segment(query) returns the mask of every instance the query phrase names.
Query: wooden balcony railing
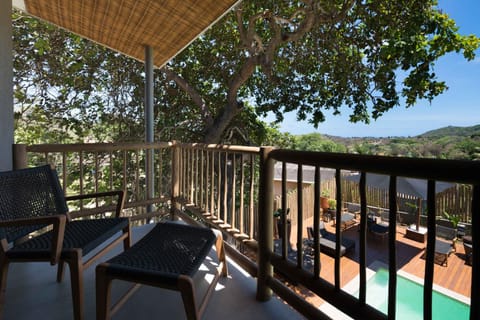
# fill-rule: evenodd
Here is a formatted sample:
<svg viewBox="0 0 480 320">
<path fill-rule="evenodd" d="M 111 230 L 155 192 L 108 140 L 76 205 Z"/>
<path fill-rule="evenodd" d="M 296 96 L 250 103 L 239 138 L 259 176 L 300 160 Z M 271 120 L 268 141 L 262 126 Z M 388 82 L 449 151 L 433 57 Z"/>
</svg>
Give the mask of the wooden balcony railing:
<svg viewBox="0 0 480 320">
<path fill-rule="evenodd" d="M 200 220 L 219 228 L 238 244 L 237 249 L 243 246 L 253 249 L 255 254 L 247 258 L 234 248 L 227 246 L 229 252 L 254 276 L 258 278 L 257 300 L 268 300 L 272 290 L 307 317 L 322 319 L 328 317 L 294 293 L 273 275 L 274 268 L 291 281 L 301 285 L 353 318 L 364 319 L 394 319 L 396 310 L 396 277 L 397 267 L 396 230 L 397 202 L 396 177 L 413 177 L 428 181 L 427 212 L 435 212 L 435 181 L 449 181 L 472 186 L 471 224 L 473 230 L 480 230 L 480 162 L 398 158 L 281 150 L 265 147 L 260 148 L 236 146 L 171 143 L 52 145 L 15 146 L 15 163 L 17 168 L 51 162 L 58 168 L 66 193 L 84 193 L 122 188 L 127 190 L 129 214 L 136 219 L 149 219 L 165 214 L 178 214 L 193 222 Z M 335 169 L 336 203 L 342 204 L 342 172 L 355 171 L 362 173 L 359 189 L 360 198 L 359 251 L 359 298 L 342 290 L 340 245 L 343 232 L 340 224 L 336 224 L 336 239 L 334 277 L 333 284 L 322 277 L 320 271 L 319 227 L 321 218 L 320 199 L 322 180 L 320 167 Z M 389 273 L 388 316 L 366 304 L 366 253 L 367 217 L 366 172 L 384 174 L 390 176 L 388 256 Z M 296 237 L 296 262 L 287 257 L 288 240 L 285 236 L 280 241 L 280 251 L 274 249 L 274 162 L 297 164 L 297 200 L 294 225 Z M 304 246 L 303 242 L 305 209 L 301 192 L 303 183 L 302 166 L 315 166 L 313 209 L 313 268 L 306 268 L 303 264 Z M 424 284 L 424 319 L 432 319 L 432 291 L 434 271 L 435 214 L 427 217 L 428 239 L 426 249 Z M 480 237 L 473 231 L 472 236 L 474 252 L 472 262 L 471 301 L 477 301 L 480 297 L 479 274 L 480 258 L 475 249 L 480 247 Z M 155 172 L 149 172 L 145 162 L 147 152 L 153 152 Z M 281 207 L 286 208 L 286 173 L 282 177 Z M 470 319 L 480 319 L 480 310 L 476 303 L 471 303 Z M 80 209 L 94 210 L 97 204 L 80 204 Z M 146 176 L 155 176 L 155 183 L 148 186 Z M 341 206 L 337 205 L 336 220 L 341 221 Z M 146 208 L 153 203 L 159 210 L 150 211 Z M 288 234 L 286 228 L 279 233 Z M 288 224 L 283 220 L 283 229 Z"/>
<path fill-rule="evenodd" d="M 473 186 L 471 211 L 473 247 L 480 245 L 480 237 L 474 231 L 479 230 L 480 220 L 480 162 L 368 156 L 282 150 L 262 150 L 260 171 L 261 175 L 260 186 L 259 221 L 258 286 L 257 297 L 262 300 L 268 299 L 272 289 L 289 303 L 295 306 L 310 318 L 324 318 L 324 314 L 305 303 L 273 277 L 273 268 L 285 275 L 293 282 L 304 286 L 343 312 L 355 319 L 396 319 L 397 241 L 396 237 L 397 219 L 397 177 L 410 177 L 427 180 L 428 184 L 427 211 L 435 213 L 435 181 L 454 182 Z M 330 283 L 320 276 L 319 226 L 320 222 L 321 167 L 336 169 L 336 204 L 342 203 L 341 177 L 344 170 L 360 172 L 362 176 L 359 185 L 361 202 L 359 234 L 359 297 L 357 298 L 341 289 L 341 248 L 342 232 L 341 223 L 337 223 L 335 233 L 336 239 L 334 277 L 334 284 Z M 304 246 L 302 236 L 304 227 L 302 197 L 298 195 L 297 212 L 297 252 L 296 263 L 287 256 L 288 239 L 282 238 L 281 253 L 273 250 L 272 232 L 273 224 L 272 209 L 273 171 L 275 162 L 298 164 L 297 193 L 303 184 L 302 166 L 312 166 L 316 167 L 314 187 L 315 189 L 313 226 L 314 230 L 313 249 L 314 269 L 306 269 L 303 263 Z M 367 221 L 366 172 L 384 174 L 390 176 L 389 203 L 388 263 L 389 269 L 388 300 L 388 315 L 383 314 L 366 303 L 366 255 Z M 432 289 L 433 285 L 436 231 L 436 214 L 429 214 L 427 220 L 428 237 L 426 251 L 423 303 L 423 319 L 432 319 Z M 475 301 L 479 298 L 478 273 L 480 255 L 473 254 L 473 261 L 471 287 L 471 301 Z M 470 312 L 470 319 L 479 319 L 480 311 L 476 303 L 471 303 Z M 336 221 L 341 221 L 342 207 L 338 205 L 336 209 Z M 283 186 L 282 199 L 286 199 L 286 188 Z M 281 184 L 285 185 L 285 173 Z"/>
<path fill-rule="evenodd" d="M 195 208 L 204 218 L 221 226 L 236 238 L 241 239 L 253 238 L 256 233 L 256 204 L 258 200 L 258 156 L 259 148 L 253 147 L 206 145 L 197 144 L 180 144 L 175 146 L 179 148 L 178 169 L 179 190 L 176 196 L 183 204 Z"/>
<path fill-rule="evenodd" d="M 145 143 L 134 143 L 112 144 L 101 143 L 89 144 L 72 144 L 14 145 L 14 167 L 19 168 L 44 164 L 51 164 L 57 169 L 65 194 L 82 194 L 102 191 L 117 190 L 126 190 L 126 214 L 137 220 L 146 220 L 170 213 L 168 208 L 171 198 L 172 184 L 171 155 L 173 143 L 164 142 L 151 144 Z M 146 164 L 147 152 L 153 152 L 155 175 L 154 185 L 147 186 L 147 169 Z M 100 204 L 79 202 L 77 209 L 95 214 Z M 152 203 L 157 206 L 156 210 L 146 210 Z M 148 190 L 151 187 L 153 191 Z"/>
</svg>

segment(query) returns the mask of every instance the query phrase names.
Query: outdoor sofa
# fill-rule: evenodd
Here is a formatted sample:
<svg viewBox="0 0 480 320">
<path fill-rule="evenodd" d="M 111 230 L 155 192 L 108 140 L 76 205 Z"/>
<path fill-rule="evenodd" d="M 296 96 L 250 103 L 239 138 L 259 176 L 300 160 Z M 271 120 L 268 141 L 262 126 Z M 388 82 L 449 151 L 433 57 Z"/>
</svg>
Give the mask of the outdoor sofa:
<svg viewBox="0 0 480 320">
<path fill-rule="evenodd" d="M 326 230 L 324 222 L 320 222 L 320 229 L 319 227 L 320 236 L 319 240 L 320 246 L 320 251 L 330 256 L 334 256 L 336 248 L 336 235 Z M 342 237 L 342 240 L 340 250 L 340 255 L 342 256 L 354 250 L 355 246 L 355 241 L 348 238 Z M 311 245 L 313 245 L 314 235 L 313 227 L 308 227 L 307 229 L 309 240 Z"/>
</svg>

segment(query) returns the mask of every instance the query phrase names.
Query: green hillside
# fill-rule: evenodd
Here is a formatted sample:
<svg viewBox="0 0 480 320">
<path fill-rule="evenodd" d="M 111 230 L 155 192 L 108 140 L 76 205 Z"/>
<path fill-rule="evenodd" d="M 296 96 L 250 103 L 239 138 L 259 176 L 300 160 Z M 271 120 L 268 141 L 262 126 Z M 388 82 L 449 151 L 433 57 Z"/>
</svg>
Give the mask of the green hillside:
<svg viewBox="0 0 480 320">
<path fill-rule="evenodd" d="M 418 136 L 421 137 L 434 137 L 457 136 L 464 136 L 462 137 L 469 136 L 480 136 L 480 125 L 474 125 L 476 126 L 463 127 L 449 126 L 429 131 L 426 132 Z"/>
<path fill-rule="evenodd" d="M 408 157 L 453 159 L 480 160 L 480 125 L 466 127 L 458 127 L 450 126 L 429 131 L 417 136 L 411 137 L 385 137 L 381 138 L 369 137 L 358 137 L 348 138 L 316 134 L 295 136 L 295 140 L 294 149 L 315 151 L 338 152 Z"/>
</svg>

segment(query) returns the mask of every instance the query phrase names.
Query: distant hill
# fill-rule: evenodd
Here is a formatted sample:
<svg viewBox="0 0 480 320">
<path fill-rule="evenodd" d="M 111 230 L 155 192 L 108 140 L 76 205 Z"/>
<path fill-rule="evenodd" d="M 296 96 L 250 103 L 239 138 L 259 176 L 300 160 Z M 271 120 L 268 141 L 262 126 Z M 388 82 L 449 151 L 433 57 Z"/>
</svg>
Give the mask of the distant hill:
<svg viewBox="0 0 480 320">
<path fill-rule="evenodd" d="M 480 136 L 480 125 L 474 125 L 476 126 L 463 127 L 449 126 L 429 131 L 419 135 L 418 137 L 430 138 L 450 136 Z"/>
<path fill-rule="evenodd" d="M 323 145 L 329 146 L 329 149 L 314 149 L 317 151 L 330 151 L 343 152 L 363 154 L 409 157 L 475 160 L 480 161 L 480 125 L 466 127 L 461 127 L 449 126 L 426 132 L 417 136 L 405 137 L 356 137 L 346 138 L 342 137 L 325 135 L 319 138 L 329 140 L 338 145 L 334 148 L 323 140 Z M 306 145 L 313 146 L 315 141 L 309 141 Z"/>
</svg>

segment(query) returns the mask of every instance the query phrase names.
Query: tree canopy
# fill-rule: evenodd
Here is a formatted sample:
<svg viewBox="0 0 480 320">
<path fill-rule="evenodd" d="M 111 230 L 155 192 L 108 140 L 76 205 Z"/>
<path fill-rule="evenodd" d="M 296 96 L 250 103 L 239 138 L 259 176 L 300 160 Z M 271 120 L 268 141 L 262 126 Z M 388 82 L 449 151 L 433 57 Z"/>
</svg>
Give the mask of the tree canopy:
<svg viewBox="0 0 480 320">
<path fill-rule="evenodd" d="M 307 134 L 295 136 L 294 148 L 298 150 L 312 151 L 329 152 L 346 152 L 347 150 L 345 146 L 341 144 L 336 143 L 333 141 L 325 137 L 318 133 L 311 133 Z"/>
<path fill-rule="evenodd" d="M 156 74 L 155 108 L 157 138 L 164 140 L 169 138 L 214 143 L 238 139 L 255 144 L 262 143 L 270 133 L 256 116 L 273 112 L 280 122 L 285 112 L 295 111 L 298 119 L 307 120 L 316 126 L 324 120 L 325 109 L 338 113 L 343 105 L 351 109 L 350 120 L 368 122 L 398 105 L 412 106 L 420 99 L 430 100 L 447 89 L 447 83 L 436 77 L 434 66 L 438 58 L 450 52 L 462 53 L 466 60 L 473 59 L 480 40 L 473 35 L 460 35 L 454 21 L 438 9 L 434 0 L 384 0 L 264 1 L 244 1 Z M 55 121 L 51 128 L 70 128 L 74 139 L 81 134 L 93 135 L 96 139 L 139 139 L 143 126 L 143 102 L 142 65 L 136 62 L 38 21 L 21 17 L 15 12 L 15 95 L 18 118 Z"/>
</svg>

